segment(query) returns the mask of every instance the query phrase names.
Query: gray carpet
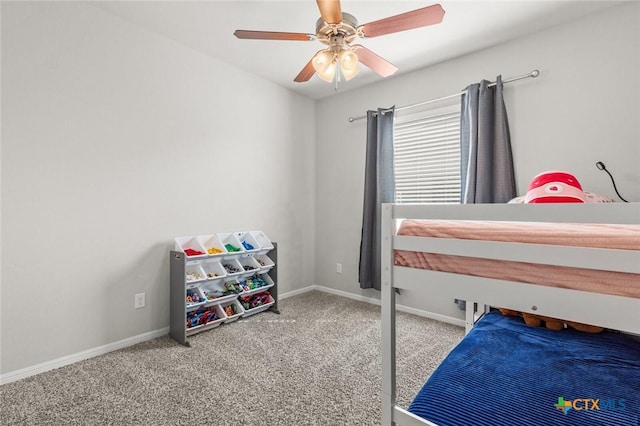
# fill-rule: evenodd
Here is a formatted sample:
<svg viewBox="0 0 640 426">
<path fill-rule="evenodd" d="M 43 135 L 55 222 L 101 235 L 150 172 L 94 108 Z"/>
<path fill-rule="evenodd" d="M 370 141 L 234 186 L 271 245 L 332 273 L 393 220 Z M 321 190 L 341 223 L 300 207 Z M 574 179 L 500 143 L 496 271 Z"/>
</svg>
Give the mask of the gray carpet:
<svg viewBox="0 0 640 426">
<path fill-rule="evenodd" d="M 5 425 L 177 425 L 186 424 L 226 425 L 380 425 L 381 402 L 380 307 L 315 291 L 280 301 L 281 314 L 266 312 L 190 337 L 191 348 L 179 345 L 166 336 L 12 383 L 0 386 L 0 424 Z M 463 335 L 463 328 L 401 313 L 397 321 L 398 347 L 398 398 L 400 405 L 407 406 L 426 378 Z"/>
</svg>

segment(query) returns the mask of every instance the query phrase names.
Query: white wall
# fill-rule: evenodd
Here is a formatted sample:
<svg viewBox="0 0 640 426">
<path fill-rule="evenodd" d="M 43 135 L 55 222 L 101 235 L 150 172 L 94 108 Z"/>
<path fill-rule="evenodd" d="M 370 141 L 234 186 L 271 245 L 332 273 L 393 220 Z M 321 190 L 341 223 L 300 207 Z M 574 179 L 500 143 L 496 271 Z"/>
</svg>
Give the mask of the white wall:
<svg viewBox="0 0 640 426">
<path fill-rule="evenodd" d="M 317 121 L 316 284 L 330 287 L 360 295 L 377 298 L 378 292 L 360 289 L 358 282 L 358 260 L 361 226 L 366 120 L 349 123 L 347 117 L 363 115 L 367 109 L 407 105 L 448 95 L 484 78 L 492 81 L 500 73 L 506 78 L 527 73 L 534 69 L 542 71 L 540 78 L 521 81 L 505 86 L 505 100 L 508 109 L 519 192 L 523 195 L 531 178 L 542 171 L 558 169 L 574 172 L 586 190 L 615 197 L 609 178 L 595 167 L 596 161 L 603 161 L 615 176 L 619 190 L 625 198 L 640 202 L 640 3 L 632 2 L 605 10 L 596 15 L 431 67 L 320 101 Z M 398 303 L 450 316 L 463 317 L 450 299 L 434 294 L 429 301 L 413 301 L 411 292 L 406 292 Z M 336 274 L 337 262 L 343 264 L 343 274 Z"/>
<path fill-rule="evenodd" d="M 169 325 L 169 286 L 168 253 L 176 236 L 258 229 L 279 243 L 279 291 L 284 292 L 314 284 L 315 102 L 123 21 L 85 3 L 2 3 L 2 254 L 1 373 L 6 373 L 159 329 Z M 134 293 L 146 292 L 146 309 L 133 310 Z"/>
</svg>

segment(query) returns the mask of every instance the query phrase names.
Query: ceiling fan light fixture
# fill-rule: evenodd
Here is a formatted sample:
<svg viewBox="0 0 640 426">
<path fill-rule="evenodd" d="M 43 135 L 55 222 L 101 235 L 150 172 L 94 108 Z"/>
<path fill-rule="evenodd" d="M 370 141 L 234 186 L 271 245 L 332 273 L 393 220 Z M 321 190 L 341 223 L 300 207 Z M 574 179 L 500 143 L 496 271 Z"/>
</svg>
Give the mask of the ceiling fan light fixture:
<svg viewBox="0 0 640 426">
<path fill-rule="evenodd" d="M 319 78 L 329 83 L 331 83 L 333 80 L 335 76 L 336 72 L 336 62 L 334 61 L 330 63 L 328 67 L 323 70 L 325 71 L 319 72 L 317 73 Z"/>
<path fill-rule="evenodd" d="M 320 74 L 324 73 L 327 69 L 333 65 L 334 61 L 334 53 L 329 49 L 325 49 L 317 52 L 312 59 L 312 64 L 317 73 Z"/>
<path fill-rule="evenodd" d="M 354 77 L 359 73 L 358 60 L 358 56 L 350 49 L 344 49 L 339 52 L 338 58 L 340 62 L 341 69 L 344 76 L 347 81 Z"/>
<path fill-rule="evenodd" d="M 356 67 L 355 69 L 351 70 L 342 69 L 342 73 L 346 81 L 349 81 L 359 73 L 359 68 Z"/>
</svg>

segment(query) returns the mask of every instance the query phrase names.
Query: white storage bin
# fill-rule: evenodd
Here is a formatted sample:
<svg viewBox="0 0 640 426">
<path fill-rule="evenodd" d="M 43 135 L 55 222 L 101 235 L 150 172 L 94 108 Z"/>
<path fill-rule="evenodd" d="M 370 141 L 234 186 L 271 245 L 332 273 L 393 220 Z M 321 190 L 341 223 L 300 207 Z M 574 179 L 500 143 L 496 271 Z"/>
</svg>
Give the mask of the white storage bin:
<svg viewBox="0 0 640 426">
<path fill-rule="evenodd" d="M 205 280 L 221 280 L 227 276 L 226 272 L 222 265 L 220 261 L 217 260 L 213 261 L 206 261 L 202 262 L 201 266 L 205 274 Z"/>
<path fill-rule="evenodd" d="M 260 294 L 249 296 L 242 296 L 239 301 L 243 305 L 244 313 L 241 317 L 247 317 L 258 313 L 266 310 L 275 303 L 275 301 L 270 293 L 266 293 L 262 296 Z M 245 308 L 243 302 L 244 300 L 253 301 L 256 297 L 263 297 L 267 300 L 263 304 L 252 308 Z"/>
<path fill-rule="evenodd" d="M 236 232 L 235 235 L 240 242 L 247 253 L 253 253 L 261 251 L 261 247 L 251 232 Z"/>
<path fill-rule="evenodd" d="M 211 305 L 215 303 L 220 303 L 220 299 L 223 295 L 220 287 L 211 283 L 206 283 L 200 287 L 203 294 L 206 300 L 206 305 Z"/>
<path fill-rule="evenodd" d="M 208 328 L 214 328 L 222 324 L 226 319 L 226 315 L 222 308 L 218 305 L 215 305 L 208 307 L 205 306 L 204 309 L 211 309 L 215 311 L 216 317 L 215 319 L 210 318 L 204 325 Z"/>
<path fill-rule="evenodd" d="M 187 284 L 203 281 L 207 278 L 205 272 L 200 264 L 187 264 L 185 271 L 185 280 Z"/>
<path fill-rule="evenodd" d="M 238 261 L 241 265 L 245 273 L 241 274 L 238 279 L 241 279 L 252 276 L 259 272 L 260 268 L 258 263 L 254 259 L 252 256 L 247 255 L 238 259 Z"/>
<path fill-rule="evenodd" d="M 199 287 L 195 287 L 191 288 L 186 288 L 186 298 L 185 300 L 187 310 L 192 310 L 198 308 L 206 303 L 206 299 Z"/>
<path fill-rule="evenodd" d="M 265 273 L 267 272 L 275 266 L 274 262 L 266 255 L 264 254 L 258 254 L 254 256 L 254 258 L 259 267 L 259 273 Z"/>
<path fill-rule="evenodd" d="M 211 295 L 217 293 L 209 293 L 209 296 L 205 295 L 205 297 L 207 297 L 207 301 L 205 305 L 206 306 L 220 305 L 221 304 L 237 298 L 238 294 L 229 294 L 225 296 L 221 296 L 217 297 L 214 299 L 209 299 L 208 297 L 212 297 Z"/>
<path fill-rule="evenodd" d="M 230 259 L 225 259 L 221 261 L 221 263 L 228 277 L 234 277 L 239 276 L 245 273 L 244 269 L 240 263 L 237 258 L 228 258 Z"/>
<path fill-rule="evenodd" d="M 220 241 L 216 234 L 210 234 L 208 235 L 200 235 L 196 237 L 199 242 L 205 250 L 206 254 L 209 256 L 222 256 L 228 253 L 227 252 L 224 246 Z"/>
<path fill-rule="evenodd" d="M 205 329 L 214 328 L 222 324 L 226 318 L 226 315 L 219 305 L 215 305 L 208 307 L 200 307 L 199 309 L 187 312 L 186 321 L 186 329 L 188 334 L 192 334 L 198 331 Z M 216 315 L 212 317 L 211 312 Z"/>
<path fill-rule="evenodd" d="M 243 290 L 237 279 L 233 279 L 235 280 L 229 280 L 225 281 L 222 285 L 222 291 L 224 295 L 228 295 L 229 294 L 234 295 L 238 295 L 243 293 Z"/>
<path fill-rule="evenodd" d="M 242 287 L 244 291 L 243 291 L 242 295 L 250 295 L 266 291 L 268 289 L 274 286 L 273 280 L 266 274 L 258 275 L 239 282 Z M 251 288 L 251 283 L 248 281 L 253 279 L 258 283 L 263 284 L 262 286 L 256 287 Z M 256 281 L 256 277 L 260 279 Z"/>
<path fill-rule="evenodd" d="M 260 231 L 251 231 L 250 233 L 254 239 L 260 247 L 259 253 L 263 254 L 273 249 L 274 247 L 271 241 L 264 232 Z"/>
<path fill-rule="evenodd" d="M 175 237 L 175 250 L 183 252 L 190 259 L 195 258 L 206 257 L 207 254 L 205 249 L 195 236 L 186 236 L 184 237 Z M 192 250 L 201 254 L 188 254 L 188 250 Z"/>
<path fill-rule="evenodd" d="M 207 305 L 219 304 L 235 298 L 243 292 L 241 287 L 235 278 L 234 280 L 230 280 L 215 282 L 209 282 L 201 286 L 201 290 L 205 296 Z"/>
<path fill-rule="evenodd" d="M 226 258 L 241 254 L 246 252 L 243 246 L 234 233 L 218 233 L 217 236 L 220 242 L 225 248 L 227 252 L 224 256 Z M 238 249 L 237 251 L 232 250 L 231 247 Z M 230 247 L 227 247 L 228 244 Z"/>
<path fill-rule="evenodd" d="M 236 320 L 244 314 L 244 310 L 242 306 L 237 299 L 232 300 L 232 301 L 224 303 L 220 305 L 224 312 L 226 316 L 224 323 L 228 323 Z"/>
</svg>

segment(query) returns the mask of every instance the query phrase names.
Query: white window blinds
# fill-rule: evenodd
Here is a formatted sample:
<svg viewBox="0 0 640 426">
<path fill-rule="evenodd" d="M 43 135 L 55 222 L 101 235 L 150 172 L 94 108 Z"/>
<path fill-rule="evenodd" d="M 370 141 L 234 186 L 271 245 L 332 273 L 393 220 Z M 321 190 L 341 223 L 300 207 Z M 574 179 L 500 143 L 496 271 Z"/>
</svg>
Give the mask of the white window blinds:
<svg viewBox="0 0 640 426">
<path fill-rule="evenodd" d="M 398 117 L 394 123 L 394 161 L 396 185 L 396 203 L 460 203 L 460 110 L 458 106 L 436 112 L 432 111 L 405 117 Z"/>
</svg>

